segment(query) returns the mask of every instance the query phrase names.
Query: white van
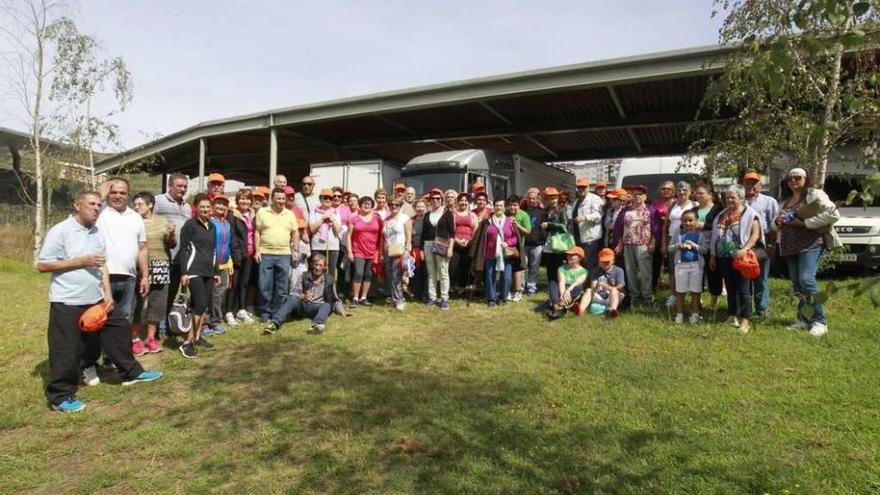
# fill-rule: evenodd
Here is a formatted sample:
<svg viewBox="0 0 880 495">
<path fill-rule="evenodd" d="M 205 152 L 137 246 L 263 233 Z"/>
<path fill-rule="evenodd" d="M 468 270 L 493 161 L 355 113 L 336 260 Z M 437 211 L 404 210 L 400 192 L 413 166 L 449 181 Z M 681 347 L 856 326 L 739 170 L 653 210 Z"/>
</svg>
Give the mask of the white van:
<svg viewBox="0 0 880 495">
<path fill-rule="evenodd" d="M 683 180 L 691 183 L 704 173 L 704 165 L 701 159 L 686 165 L 680 164 L 682 156 L 671 156 L 667 157 L 631 158 L 622 159 L 616 174 L 615 189 L 630 185 L 644 185 L 648 191 L 648 202 L 655 199 L 661 183 L 670 180 L 676 183 Z"/>
</svg>

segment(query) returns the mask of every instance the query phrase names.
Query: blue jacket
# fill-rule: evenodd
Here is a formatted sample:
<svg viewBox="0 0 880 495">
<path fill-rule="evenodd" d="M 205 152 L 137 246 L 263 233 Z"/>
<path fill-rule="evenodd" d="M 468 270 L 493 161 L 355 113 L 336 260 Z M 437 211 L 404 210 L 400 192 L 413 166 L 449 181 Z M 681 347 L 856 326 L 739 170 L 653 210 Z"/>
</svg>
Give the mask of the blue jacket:
<svg viewBox="0 0 880 495">
<path fill-rule="evenodd" d="M 232 239 L 232 234 L 229 220 L 212 217 L 211 222 L 215 228 L 216 233 L 215 252 L 216 264 L 221 265 L 227 263 L 229 260 L 231 255 Z"/>
</svg>

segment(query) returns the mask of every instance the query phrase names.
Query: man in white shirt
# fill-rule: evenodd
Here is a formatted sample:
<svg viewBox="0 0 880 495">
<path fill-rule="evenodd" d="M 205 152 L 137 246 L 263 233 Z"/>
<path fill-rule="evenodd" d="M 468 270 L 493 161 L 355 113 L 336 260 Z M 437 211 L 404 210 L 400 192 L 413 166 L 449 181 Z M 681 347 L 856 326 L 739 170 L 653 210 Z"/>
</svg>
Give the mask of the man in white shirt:
<svg viewBox="0 0 880 495">
<path fill-rule="evenodd" d="M 741 181 L 745 191 L 745 202 L 756 211 L 764 237 L 762 240 L 766 251 L 769 255 L 768 258 L 760 261 L 761 273 L 754 283 L 754 306 L 755 314 L 761 317 L 767 316 L 770 302 L 769 291 L 769 278 L 771 261 L 775 247 L 770 226 L 778 214 L 779 208 L 777 200 L 761 192 L 761 175 L 753 170 L 744 174 Z"/>
<path fill-rule="evenodd" d="M 602 218 L 604 202 L 598 195 L 590 192 L 588 188 L 590 183 L 587 178 L 579 178 L 576 183 L 577 187 L 577 196 L 572 211 L 572 222 L 574 230 L 573 234 L 579 246 L 583 249 L 585 254 L 584 263 L 587 269 L 592 272 L 598 267 L 598 253 L 601 247 L 602 231 Z"/>
<path fill-rule="evenodd" d="M 315 193 L 315 179 L 310 176 L 305 176 L 302 181 L 302 187 L 301 191 L 295 194 L 294 201 L 294 205 L 296 206 L 302 211 L 306 218 L 310 217 L 312 212 L 320 206 L 320 200 L 318 194 Z"/>
<path fill-rule="evenodd" d="M 188 190 L 189 177 L 178 172 L 169 176 L 167 183 L 167 193 L 155 196 L 154 214 L 165 218 L 175 229 L 175 239 L 180 239 L 180 232 L 184 223 L 192 217 L 192 207 L 184 201 Z M 170 269 L 170 284 L 168 290 L 168 299 L 166 307 L 170 308 L 179 288 L 181 274 L 180 266 L 176 261 L 177 254 L 180 248 L 179 242 L 170 251 L 171 264 Z"/>
</svg>

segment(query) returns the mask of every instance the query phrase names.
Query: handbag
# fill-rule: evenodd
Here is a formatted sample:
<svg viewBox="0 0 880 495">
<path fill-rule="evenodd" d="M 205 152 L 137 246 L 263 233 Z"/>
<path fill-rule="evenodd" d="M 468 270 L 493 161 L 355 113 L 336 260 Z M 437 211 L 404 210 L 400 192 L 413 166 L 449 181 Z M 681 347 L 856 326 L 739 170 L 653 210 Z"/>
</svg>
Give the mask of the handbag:
<svg viewBox="0 0 880 495">
<path fill-rule="evenodd" d="M 449 249 L 450 243 L 450 238 L 441 238 L 437 237 L 433 242 L 432 247 L 432 253 L 446 257 Z"/>
<path fill-rule="evenodd" d="M 552 234 L 549 238 L 549 246 L 552 252 L 557 253 L 564 253 L 576 245 L 575 240 L 573 235 L 569 233 L 566 227 L 562 225 L 562 231 Z"/>
<path fill-rule="evenodd" d="M 405 247 L 403 243 L 396 243 L 388 246 L 388 256 L 393 257 L 398 257 L 403 255 L 405 251 Z"/>
</svg>

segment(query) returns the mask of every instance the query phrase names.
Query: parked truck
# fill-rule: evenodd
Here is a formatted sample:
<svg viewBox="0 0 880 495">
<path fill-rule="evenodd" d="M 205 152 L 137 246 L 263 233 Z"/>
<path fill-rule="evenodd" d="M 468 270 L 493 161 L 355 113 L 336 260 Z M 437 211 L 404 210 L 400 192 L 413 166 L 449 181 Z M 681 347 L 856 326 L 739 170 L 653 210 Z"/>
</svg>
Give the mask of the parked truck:
<svg viewBox="0 0 880 495">
<path fill-rule="evenodd" d="M 575 186 L 575 174 L 569 169 L 536 161 L 514 153 L 477 149 L 467 149 L 425 154 L 412 158 L 402 170 L 402 176 L 407 185 L 413 185 L 420 195 L 435 187 L 445 190 L 471 191 L 473 184 L 479 182 L 484 184 L 491 198 L 505 198 L 511 194 L 524 195 L 528 188 L 551 186 L 566 190 L 573 190 Z"/>
<path fill-rule="evenodd" d="M 340 186 L 347 190 L 355 193 L 359 196 L 372 196 L 377 189 L 383 188 L 390 193 L 393 189 L 394 182 L 398 180 L 401 174 L 401 166 L 392 162 L 381 160 L 364 160 L 362 161 L 344 161 L 317 163 L 311 164 L 310 175 L 315 179 L 317 191 L 334 186 Z"/>
</svg>

